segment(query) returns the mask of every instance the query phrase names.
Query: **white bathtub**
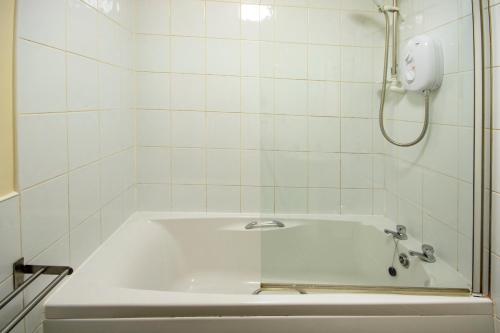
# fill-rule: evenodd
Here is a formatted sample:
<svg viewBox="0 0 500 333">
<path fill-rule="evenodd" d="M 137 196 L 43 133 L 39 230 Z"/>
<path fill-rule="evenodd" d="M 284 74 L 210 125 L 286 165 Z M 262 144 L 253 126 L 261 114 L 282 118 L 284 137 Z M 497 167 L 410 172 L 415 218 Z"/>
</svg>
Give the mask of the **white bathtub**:
<svg viewBox="0 0 500 333">
<path fill-rule="evenodd" d="M 244 226 L 256 217 L 237 215 L 205 215 L 137 213 L 94 253 L 75 274 L 50 297 L 45 306 L 46 320 L 44 326 L 46 333 L 75 332 L 236 332 L 355 332 L 410 332 L 492 332 L 492 306 L 489 299 L 467 296 L 411 295 L 355 292 L 356 286 L 399 287 L 428 288 L 452 288 L 455 294 L 468 287 L 467 281 L 438 257 L 437 262 L 430 265 L 412 257 L 408 270 L 397 264 L 398 276 L 390 277 L 387 270 L 392 260 L 394 245 L 393 239 L 382 232 L 384 227 L 395 227 L 382 217 L 364 216 L 277 216 L 287 227 L 262 230 L 246 230 Z M 258 295 L 252 294 L 261 287 L 261 283 L 272 285 L 299 284 L 297 289 L 308 294 L 301 294 L 291 289 L 265 289 Z M 399 242 L 398 253 L 419 248 L 420 244 L 411 239 Z M 345 291 L 316 289 L 307 286 L 342 286 Z"/>
</svg>

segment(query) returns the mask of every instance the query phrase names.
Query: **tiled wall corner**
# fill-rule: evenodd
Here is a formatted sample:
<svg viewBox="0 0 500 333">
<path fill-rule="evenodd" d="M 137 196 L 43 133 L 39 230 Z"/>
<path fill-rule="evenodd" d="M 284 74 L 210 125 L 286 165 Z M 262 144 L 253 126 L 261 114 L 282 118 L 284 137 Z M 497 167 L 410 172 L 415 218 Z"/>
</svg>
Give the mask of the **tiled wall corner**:
<svg viewBox="0 0 500 333">
<path fill-rule="evenodd" d="M 2 253 L 0 265 L 0 292 L 5 295 L 11 287 L 11 263 L 21 256 L 29 263 L 79 266 L 85 258 L 135 210 L 135 121 L 134 20 L 135 3 L 131 0 L 94 1 L 72 0 L 19 0 L 17 8 L 16 88 L 19 196 L 0 203 L 0 248 Z M 38 306 L 16 329 L 20 332 L 41 332 L 42 307 Z M 24 293 L 24 302 L 28 301 L 47 281 L 43 279 Z M 5 311 L 0 314 L 2 323 L 9 317 Z M 19 307 L 20 299 L 13 307 Z"/>
</svg>

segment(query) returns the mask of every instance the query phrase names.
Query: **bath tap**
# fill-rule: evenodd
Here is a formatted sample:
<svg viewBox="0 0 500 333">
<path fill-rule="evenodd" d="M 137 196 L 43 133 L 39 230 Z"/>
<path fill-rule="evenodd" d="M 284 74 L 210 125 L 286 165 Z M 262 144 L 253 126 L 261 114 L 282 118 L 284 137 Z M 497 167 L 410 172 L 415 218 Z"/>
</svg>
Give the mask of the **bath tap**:
<svg viewBox="0 0 500 333">
<path fill-rule="evenodd" d="M 390 234 L 394 237 L 393 238 L 400 240 L 405 240 L 408 238 L 406 232 L 406 227 L 402 225 L 397 225 L 396 227 L 396 231 L 393 231 L 388 229 L 384 229 L 384 231 L 386 234 Z"/>
<path fill-rule="evenodd" d="M 409 251 L 410 256 L 416 256 L 421 260 L 425 262 L 431 263 L 435 263 L 436 259 L 434 255 L 434 248 L 430 245 L 426 244 L 422 244 L 422 253 L 414 251 Z"/>
</svg>

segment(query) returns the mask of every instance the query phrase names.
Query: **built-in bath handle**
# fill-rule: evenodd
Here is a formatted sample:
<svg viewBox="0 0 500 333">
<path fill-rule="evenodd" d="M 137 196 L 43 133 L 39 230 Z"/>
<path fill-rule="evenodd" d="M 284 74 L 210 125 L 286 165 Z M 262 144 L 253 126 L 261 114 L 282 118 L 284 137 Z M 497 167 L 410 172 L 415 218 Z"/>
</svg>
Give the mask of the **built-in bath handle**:
<svg viewBox="0 0 500 333">
<path fill-rule="evenodd" d="M 246 225 L 245 228 L 245 229 L 249 230 L 250 229 L 263 228 L 272 227 L 276 227 L 280 228 L 285 227 L 284 223 L 274 220 L 270 220 L 272 221 L 253 221 Z"/>
</svg>

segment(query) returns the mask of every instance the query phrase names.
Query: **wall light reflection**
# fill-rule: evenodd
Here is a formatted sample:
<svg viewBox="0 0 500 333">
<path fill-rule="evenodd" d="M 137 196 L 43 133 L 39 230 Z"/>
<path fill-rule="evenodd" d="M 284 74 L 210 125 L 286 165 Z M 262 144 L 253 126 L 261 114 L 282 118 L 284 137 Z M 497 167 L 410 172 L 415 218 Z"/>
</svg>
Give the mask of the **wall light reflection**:
<svg viewBox="0 0 500 333">
<path fill-rule="evenodd" d="M 241 8 L 241 20 L 246 21 L 256 22 L 263 21 L 272 17 L 272 9 L 270 6 L 258 5 L 243 4 Z"/>
</svg>

